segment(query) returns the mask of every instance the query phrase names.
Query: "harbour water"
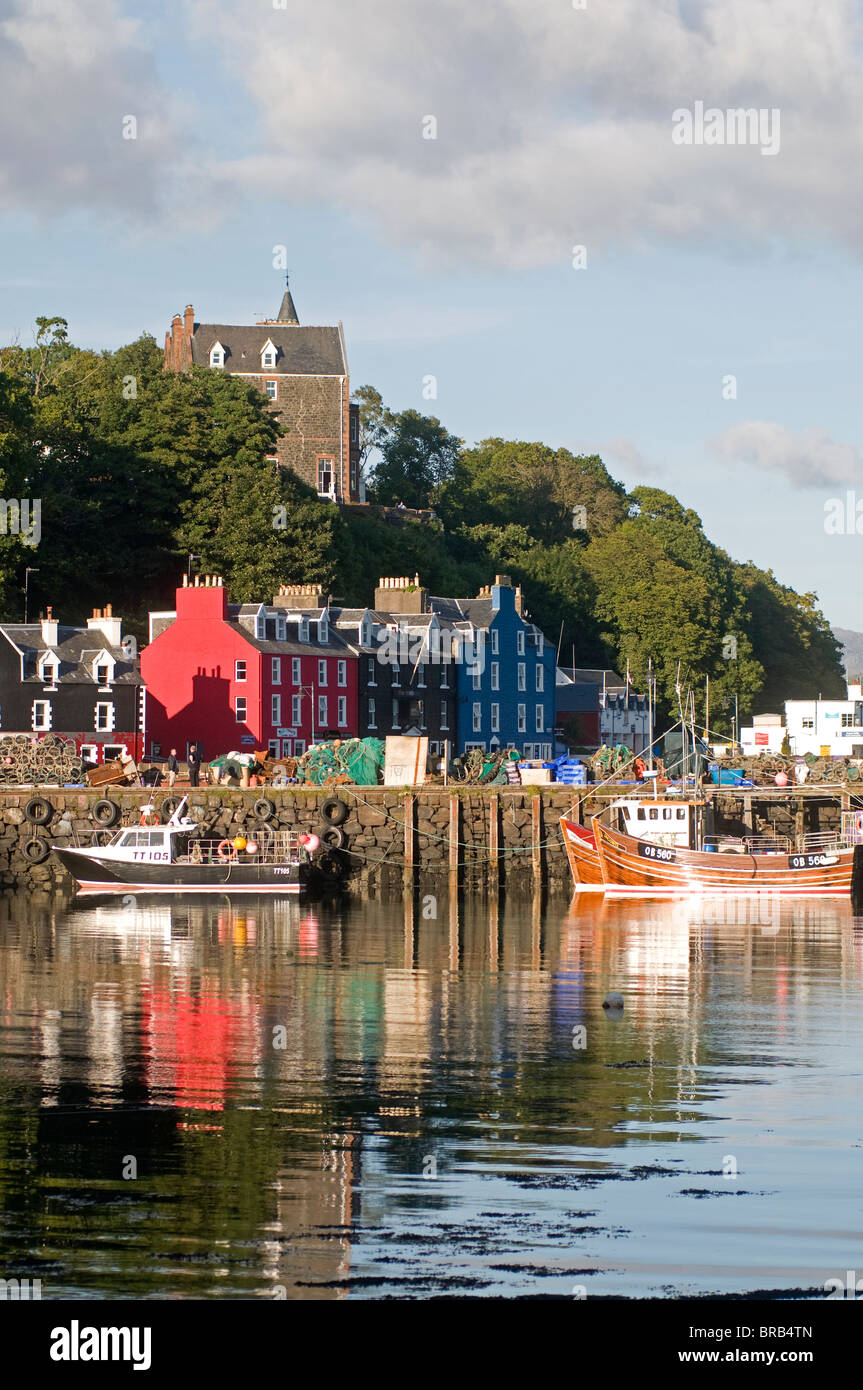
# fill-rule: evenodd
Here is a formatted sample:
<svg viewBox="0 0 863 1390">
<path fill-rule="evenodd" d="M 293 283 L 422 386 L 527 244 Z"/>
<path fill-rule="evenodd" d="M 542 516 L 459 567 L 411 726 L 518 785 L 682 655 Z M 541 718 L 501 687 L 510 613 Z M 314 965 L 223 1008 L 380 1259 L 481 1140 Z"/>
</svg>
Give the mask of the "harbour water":
<svg viewBox="0 0 863 1390">
<path fill-rule="evenodd" d="M 859 1265 L 863 1218 L 863 926 L 844 901 L 632 902 L 557 899 L 464 900 L 419 896 L 325 905 L 263 899 L 0 899 L 0 1277 L 40 1279 L 42 1298 L 348 1298 L 470 1295 L 613 1297 L 764 1293 L 825 1298 L 825 1284 Z M 602 1009 L 609 989 L 625 997 L 621 1013 Z"/>
</svg>

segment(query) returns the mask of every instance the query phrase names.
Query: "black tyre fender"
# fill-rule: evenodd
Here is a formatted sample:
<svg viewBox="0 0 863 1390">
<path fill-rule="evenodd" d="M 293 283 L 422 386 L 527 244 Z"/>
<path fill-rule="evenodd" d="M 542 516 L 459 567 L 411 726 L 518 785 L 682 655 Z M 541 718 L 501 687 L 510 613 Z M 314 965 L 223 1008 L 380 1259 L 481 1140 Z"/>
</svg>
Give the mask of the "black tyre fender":
<svg viewBox="0 0 863 1390">
<path fill-rule="evenodd" d="M 35 865 L 41 864 L 48 859 L 50 852 L 50 846 L 47 840 L 41 837 L 35 836 L 22 844 L 22 852 L 28 863 Z"/>
<path fill-rule="evenodd" d="M 109 828 L 116 825 L 120 818 L 121 810 L 118 802 L 105 798 L 96 802 L 92 809 L 92 818 L 102 827 Z"/>
<path fill-rule="evenodd" d="M 347 835 L 340 825 L 325 821 L 318 832 L 322 844 L 328 850 L 340 850 L 346 845 Z"/>
<path fill-rule="evenodd" d="M 173 815 L 176 811 L 181 803 L 183 797 L 173 796 L 170 795 L 163 798 L 159 806 L 158 812 L 164 825 Z"/>
<path fill-rule="evenodd" d="M 339 798 L 331 797 L 324 801 L 321 811 L 324 820 L 334 827 L 340 827 L 349 815 L 349 805 Z"/>
<path fill-rule="evenodd" d="M 254 802 L 253 810 L 254 814 L 260 821 L 267 822 L 271 820 L 276 812 L 276 808 L 275 803 L 268 798 L 260 798 Z"/>
<path fill-rule="evenodd" d="M 51 803 L 42 797 L 32 797 L 25 806 L 25 816 L 28 821 L 38 826 L 44 826 L 48 824 L 54 815 L 54 809 Z"/>
</svg>

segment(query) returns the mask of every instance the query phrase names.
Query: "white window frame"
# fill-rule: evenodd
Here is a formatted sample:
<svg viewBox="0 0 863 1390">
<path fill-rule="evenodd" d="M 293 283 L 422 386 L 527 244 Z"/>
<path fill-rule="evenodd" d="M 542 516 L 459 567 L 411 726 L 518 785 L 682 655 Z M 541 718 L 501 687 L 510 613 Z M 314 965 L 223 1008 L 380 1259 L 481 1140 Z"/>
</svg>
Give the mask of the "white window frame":
<svg viewBox="0 0 863 1390">
<path fill-rule="evenodd" d="M 544 693 L 544 669 L 542 665 L 538 663 L 535 668 L 536 676 L 536 693 Z"/>
<path fill-rule="evenodd" d="M 377 683 L 376 678 L 376 658 L 370 656 L 367 660 L 367 687 L 376 687 Z"/>
<path fill-rule="evenodd" d="M 287 636 L 287 624 L 285 614 L 277 614 L 276 623 L 276 640 L 281 641 L 285 641 Z"/>
<path fill-rule="evenodd" d="M 517 638 L 517 655 L 522 656 L 525 654 L 525 636 L 524 629 L 520 628 L 517 632 L 516 636 Z"/>
<path fill-rule="evenodd" d="M 337 727 L 342 728 L 347 727 L 347 700 L 346 696 L 337 696 Z"/>
<path fill-rule="evenodd" d="M 306 741 L 303 739 L 294 739 L 294 757 L 300 757 L 306 752 Z"/>
<path fill-rule="evenodd" d="M 481 672 L 475 668 L 472 674 L 473 690 L 476 691 L 481 689 Z"/>
<path fill-rule="evenodd" d="M 115 728 L 115 706 L 111 701 L 96 702 L 94 713 L 94 732 L 112 732 Z M 103 716 L 99 711 L 108 711 Z"/>
<path fill-rule="evenodd" d="M 442 731 L 449 731 L 448 716 L 448 702 L 444 699 L 441 703 L 441 720 L 440 727 Z"/>
<path fill-rule="evenodd" d="M 526 733 L 526 703 L 519 703 L 517 706 L 517 728 L 519 733 Z"/>
<path fill-rule="evenodd" d="M 497 655 L 499 652 L 499 633 L 497 628 L 493 628 L 491 631 L 491 650 L 492 654 Z"/>
<path fill-rule="evenodd" d="M 277 758 L 280 756 L 279 745 L 279 739 L 276 737 L 268 740 L 268 749 L 269 753 L 272 757 Z"/>
<path fill-rule="evenodd" d="M 301 700 L 301 695 L 297 694 L 291 697 L 292 703 L 292 716 L 291 723 L 296 727 L 300 725 L 302 721 Z"/>
<path fill-rule="evenodd" d="M 299 629 L 299 640 L 304 643 L 308 643 L 309 639 L 309 619 L 304 617 L 300 620 Z"/>
<path fill-rule="evenodd" d="M 282 724 L 281 709 L 282 703 L 281 694 L 271 694 L 271 723 L 275 728 Z"/>
<path fill-rule="evenodd" d="M 281 739 L 281 757 L 288 757 L 292 756 L 292 750 L 293 740 L 289 737 L 285 737 Z"/>
<path fill-rule="evenodd" d="M 535 732 L 540 733 L 545 733 L 545 710 L 543 704 L 537 704 L 535 718 Z"/>
<path fill-rule="evenodd" d="M 499 662 L 492 662 L 490 667 L 491 673 L 491 689 L 496 691 L 500 689 L 499 670 Z"/>
<path fill-rule="evenodd" d="M 500 707 L 498 703 L 491 703 L 491 731 L 495 733 L 500 732 Z"/>
<path fill-rule="evenodd" d="M 517 687 L 519 691 L 526 691 L 526 663 L 520 662 L 517 667 Z"/>
<path fill-rule="evenodd" d="M 425 663 L 419 663 L 417 667 L 417 688 L 426 688 L 425 671 Z"/>
<path fill-rule="evenodd" d="M 474 733 L 478 733 L 482 731 L 482 706 L 481 702 L 474 702 L 472 710 L 472 729 Z"/>
<path fill-rule="evenodd" d="M 301 684 L 302 679 L 301 668 L 301 658 L 294 656 L 291 660 L 291 684 L 296 686 Z"/>
<path fill-rule="evenodd" d="M 235 683 L 246 683 L 248 666 L 247 661 L 236 659 L 235 665 L 234 679 Z M 239 673 L 242 666 L 242 675 Z"/>
<path fill-rule="evenodd" d="M 218 340 L 212 347 L 209 354 L 209 364 L 211 368 L 223 368 L 225 364 L 225 349 Z"/>
<path fill-rule="evenodd" d="M 247 697 L 235 697 L 235 724 L 242 724 L 247 722 Z M 242 713 L 240 707 L 240 706 L 242 706 Z"/>
<path fill-rule="evenodd" d="M 377 729 L 376 720 L 376 700 L 373 696 L 368 699 L 368 729 Z"/>
<path fill-rule="evenodd" d="M 52 727 L 52 706 L 50 700 L 34 700 L 32 704 L 31 717 L 31 727 L 33 731 L 49 731 Z"/>
<path fill-rule="evenodd" d="M 328 715 L 328 700 L 326 695 L 318 695 L 317 702 L 317 730 L 325 730 L 328 726 L 329 722 Z"/>
<path fill-rule="evenodd" d="M 347 686 L 347 661 L 340 658 L 337 662 L 337 685 L 343 688 Z"/>
<path fill-rule="evenodd" d="M 277 379 L 270 378 L 265 380 L 265 393 L 268 399 L 274 401 L 278 401 L 278 383 Z"/>
<path fill-rule="evenodd" d="M 328 662 L 324 659 L 318 659 L 318 674 L 317 683 L 319 687 L 326 687 L 328 683 Z"/>
<path fill-rule="evenodd" d="M 280 685 L 282 671 L 281 658 L 277 657 L 271 657 L 271 683 Z"/>
</svg>

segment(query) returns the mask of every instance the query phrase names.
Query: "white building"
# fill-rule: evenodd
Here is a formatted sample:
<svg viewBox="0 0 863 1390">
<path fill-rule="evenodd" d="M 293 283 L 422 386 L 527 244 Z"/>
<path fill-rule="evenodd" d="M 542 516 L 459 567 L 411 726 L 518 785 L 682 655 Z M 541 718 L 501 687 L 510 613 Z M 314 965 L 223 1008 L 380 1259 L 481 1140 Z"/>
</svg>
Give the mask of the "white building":
<svg viewBox="0 0 863 1390">
<path fill-rule="evenodd" d="M 764 714 L 754 716 L 752 726 L 740 728 L 740 743 L 743 754 L 747 756 L 756 756 L 761 752 L 780 753 L 786 729 L 780 714 Z"/>
<path fill-rule="evenodd" d="M 600 741 L 610 746 L 623 743 L 635 754 L 641 753 L 648 747 L 650 735 L 649 728 L 649 704 L 647 695 L 627 693 L 625 688 L 621 691 L 606 690 L 604 695 L 600 694 Z"/>
<path fill-rule="evenodd" d="M 797 700 L 785 702 L 786 723 L 791 752 L 795 754 L 806 754 L 863 757 L 863 687 L 859 684 L 848 684 L 846 700 Z"/>
</svg>

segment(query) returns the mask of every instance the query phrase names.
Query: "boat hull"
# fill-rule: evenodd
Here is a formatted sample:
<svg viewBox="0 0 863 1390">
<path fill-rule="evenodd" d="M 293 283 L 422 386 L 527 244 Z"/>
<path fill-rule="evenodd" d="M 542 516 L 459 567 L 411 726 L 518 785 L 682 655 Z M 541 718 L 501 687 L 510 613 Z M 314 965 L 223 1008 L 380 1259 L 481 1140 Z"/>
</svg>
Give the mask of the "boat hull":
<svg viewBox="0 0 863 1390">
<path fill-rule="evenodd" d="M 52 847 L 55 855 L 75 880 L 83 892 L 126 892 L 135 891 L 176 893 L 181 892 L 258 893 L 299 894 L 305 887 L 305 867 L 298 864 L 240 863 L 229 861 L 211 864 L 159 863 L 131 863 L 66 848 Z"/>
<path fill-rule="evenodd" d="M 560 817 L 560 824 L 566 850 L 575 886 L 579 891 L 602 892 L 604 887 L 600 861 L 594 833 L 591 829 L 579 825 L 565 817 Z"/>
<path fill-rule="evenodd" d="M 600 861 L 605 893 L 612 894 L 675 896 L 689 894 L 749 894 L 760 891 L 800 896 L 849 896 L 853 863 L 853 848 L 825 852 L 728 855 L 668 847 L 627 836 L 604 825 L 595 816 L 592 821 Z"/>
</svg>

